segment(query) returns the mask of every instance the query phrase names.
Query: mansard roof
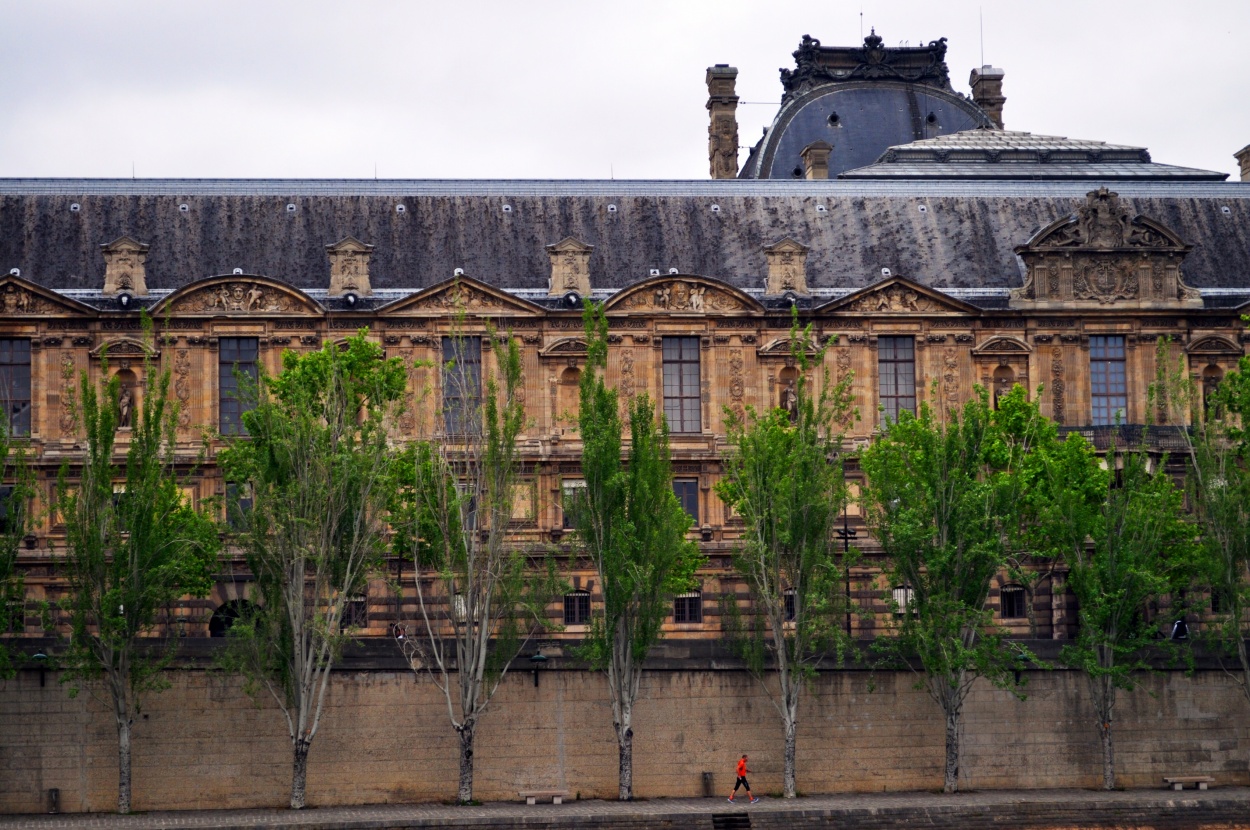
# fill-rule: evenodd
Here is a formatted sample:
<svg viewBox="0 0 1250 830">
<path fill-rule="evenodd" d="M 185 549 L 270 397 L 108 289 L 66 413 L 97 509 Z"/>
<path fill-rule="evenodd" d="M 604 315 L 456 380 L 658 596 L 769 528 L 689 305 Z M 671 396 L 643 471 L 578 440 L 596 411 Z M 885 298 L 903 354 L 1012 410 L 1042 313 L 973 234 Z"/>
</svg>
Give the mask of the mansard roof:
<svg viewBox="0 0 1250 830">
<path fill-rule="evenodd" d="M 324 246 L 349 235 L 375 246 L 370 263 L 371 282 L 379 299 L 398 289 L 421 290 L 443 281 L 456 268 L 502 290 L 546 292 L 550 275 L 549 245 L 570 236 L 594 247 L 588 264 L 594 292 L 620 290 L 650 278 L 651 269 L 706 275 L 748 292 L 763 291 L 767 274 L 765 246 L 787 235 L 808 245 L 807 282 L 812 291 L 862 288 L 878 279 L 883 267 L 936 289 L 1006 289 L 1022 285 L 1022 269 L 1014 250 L 1042 228 L 1080 208 L 1094 183 L 1083 181 L 510 181 L 90 180 L 0 180 L 0 274 L 19 267 L 24 278 L 50 289 L 101 289 L 105 264 L 98 245 L 127 234 L 150 245 L 146 261 L 147 283 L 154 296 L 236 267 L 296 286 L 319 299 L 330 281 Z M 1128 209 L 1174 229 L 1194 248 L 1184 262 L 1186 283 L 1205 288 L 1250 286 L 1250 184 L 1229 182 L 1127 182 L 1113 183 Z"/>
</svg>

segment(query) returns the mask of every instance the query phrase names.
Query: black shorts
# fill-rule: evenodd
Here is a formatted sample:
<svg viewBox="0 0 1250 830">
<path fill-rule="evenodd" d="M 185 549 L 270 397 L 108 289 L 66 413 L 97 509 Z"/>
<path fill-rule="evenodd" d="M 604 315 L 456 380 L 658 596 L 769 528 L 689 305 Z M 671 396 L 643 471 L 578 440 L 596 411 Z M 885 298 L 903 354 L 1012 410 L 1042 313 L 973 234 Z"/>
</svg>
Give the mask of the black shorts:
<svg viewBox="0 0 1250 830">
<path fill-rule="evenodd" d="M 748 792 L 751 789 L 747 779 L 745 776 L 738 776 L 734 789 L 735 794 L 738 791 L 739 787 L 744 787 Z"/>
</svg>

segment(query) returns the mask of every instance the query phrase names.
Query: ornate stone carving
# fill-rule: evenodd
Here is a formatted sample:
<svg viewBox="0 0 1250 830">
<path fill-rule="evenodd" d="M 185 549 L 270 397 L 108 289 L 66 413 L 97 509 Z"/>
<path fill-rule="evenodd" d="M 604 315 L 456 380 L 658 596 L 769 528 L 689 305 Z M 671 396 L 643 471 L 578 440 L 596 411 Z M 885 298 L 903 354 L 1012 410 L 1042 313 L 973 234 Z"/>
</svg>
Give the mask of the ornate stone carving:
<svg viewBox="0 0 1250 830">
<path fill-rule="evenodd" d="M 191 371 L 190 350 L 186 348 L 180 348 L 175 351 L 174 372 L 174 392 L 179 405 L 178 424 L 179 428 L 186 429 L 191 425 L 190 401 L 191 395 Z"/>
<path fill-rule="evenodd" d="M 743 349 L 738 348 L 730 350 L 729 364 L 730 374 L 729 389 L 730 409 L 736 418 L 741 420 L 744 416 L 745 381 L 743 375 L 744 364 Z"/>
<path fill-rule="evenodd" d="M 918 313 L 949 310 L 921 293 L 902 285 L 894 284 L 877 291 L 873 292 L 856 300 L 846 307 L 845 311 L 866 313 L 881 312 L 911 312 Z"/>
<path fill-rule="evenodd" d="M 1102 257 L 1076 259 L 1073 266 L 1073 294 L 1076 299 L 1095 300 L 1102 304 L 1110 303 L 1120 299 L 1136 299 L 1139 294 L 1139 283 L 1134 261 L 1117 261 Z"/>
<path fill-rule="evenodd" d="M 958 366 L 958 354 L 955 348 L 949 346 L 943 350 L 943 381 L 945 389 L 945 394 L 948 405 L 957 406 L 961 397 Z"/>
<path fill-rule="evenodd" d="M 625 399 L 632 400 L 636 393 L 636 382 L 634 362 L 635 355 L 633 348 L 624 348 L 621 354 L 621 374 L 620 389 Z"/>
<path fill-rule="evenodd" d="M 852 362 L 849 348 L 844 347 L 836 349 L 835 364 L 835 381 L 840 384 L 846 381 L 852 375 Z M 854 407 L 848 407 L 839 422 L 845 427 L 849 426 L 854 419 Z"/>
<path fill-rule="evenodd" d="M 443 312 L 465 310 L 470 311 L 503 309 L 507 307 L 498 297 L 476 287 L 459 282 L 455 282 L 445 290 L 432 295 L 406 308 L 413 310 L 426 310 Z"/>
<path fill-rule="evenodd" d="M 194 292 L 174 303 L 171 313 L 213 313 L 236 314 L 286 313 L 307 310 L 285 293 L 259 282 L 239 281 L 223 283 Z"/>
<path fill-rule="evenodd" d="M 1053 405 L 1052 419 L 1061 426 L 1065 423 L 1065 390 L 1063 352 L 1062 346 L 1053 346 L 1051 352 L 1051 365 Z"/>
<path fill-rule="evenodd" d="M 405 435 L 411 436 L 415 434 L 417 425 L 416 420 L 416 412 L 415 391 L 417 384 L 415 354 L 412 349 L 405 349 L 398 353 L 408 376 L 403 408 L 398 419 L 398 425 L 401 432 Z"/>
<path fill-rule="evenodd" d="M 10 282 L 0 288 L 0 313 L 11 315 L 18 314 L 49 314 L 64 310 L 39 295 L 14 283 Z"/>
<path fill-rule="evenodd" d="M 695 282 L 679 280 L 671 280 L 653 286 L 649 289 L 640 290 L 625 298 L 619 306 L 624 310 L 658 310 L 687 312 L 728 311 L 742 310 L 744 306 L 739 299 L 721 290 L 707 287 Z"/>
<path fill-rule="evenodd" d="M 374 247 L 349 236 L 338 242 L 326 247 L 331 266 L 328 296 L 341 296 L 349 292 L 364 296 L 372 295 L 369 271 L 369 261 Z"/>
<path fill-rule="evenodd" d="M 60 404 L 59 425 L 63 435 L 70 435 L 76 429 L 75 403 L 76 377 L 76 364 L 73 352 L 64 350 L 61 355 L 60 375 L 61 379 L 60 390 Z"/>
<path fill-rule="evenodd" d="M 124 236 L 100 247 L 105 259 L 105 274 L 103 294 L 110 295 L 127 292 L 137 296 L 147 295 L 145 271 L 145 260 L 150 246 L 139 242 L 127 236 Z"/>
<path fill-rule="evenodd" d="M 781 80 L 785 91 L 783 101 L 804 93 L 823 83 L 856 79 L 895 79 L 932 86 L 947 90 L 951 89 L 948 69 L 944 59 L 947 47 L 945 38 L 914 47 L 886 47 L 882 38 L 873 30 L 864 40 L 863 47 L 822 47 L 820 41 L 805 34 L 793 55 L 796 65 L 794 70 L 781 69 Z"/>
<path fill-rule="evenodd" d="M 588 298 L 592 288 L 589 273 L 589 262 L 593 247 L 571 237 L 567 237 L 556 244 L 545 246 L 550 259 L 551 271 L 549 286 L 549 296 L 560 296 L 572 290 Z"/>
<path fill-rule="evenodd" d="M 766 295 L 780 295 L 790 291 L 799 294 L 809 294 L 806 281 L 806 260 L 809 249 L 789 237 L 763 249 L 767 257 L 768 271 Z"/>
</svg>

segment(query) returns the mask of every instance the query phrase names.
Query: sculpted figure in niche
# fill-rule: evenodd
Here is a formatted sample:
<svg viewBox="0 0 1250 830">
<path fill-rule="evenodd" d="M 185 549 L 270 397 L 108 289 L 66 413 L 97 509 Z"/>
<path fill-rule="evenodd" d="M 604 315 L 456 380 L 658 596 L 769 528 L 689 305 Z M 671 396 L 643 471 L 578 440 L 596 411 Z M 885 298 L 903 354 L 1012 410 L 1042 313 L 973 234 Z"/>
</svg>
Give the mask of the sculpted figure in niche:
<svg viewBox="0 0 1250 830">
<path fill-rule="evenodd" d="M 123 386 L 120 392 L 119 399 L 119 418 L 118 425 L 122 428 L 131 428 L 131 417 L 133 405 L 133 396 L 129 386 Z"/>
<path fill-rule="evenodd" d="M 787 412 L 789 417 L 792 422 L 797 419 L 797 396 L 795 378 L 790 378 L 785 384 L 781 392 L 780 407 Z"/>
</svg>

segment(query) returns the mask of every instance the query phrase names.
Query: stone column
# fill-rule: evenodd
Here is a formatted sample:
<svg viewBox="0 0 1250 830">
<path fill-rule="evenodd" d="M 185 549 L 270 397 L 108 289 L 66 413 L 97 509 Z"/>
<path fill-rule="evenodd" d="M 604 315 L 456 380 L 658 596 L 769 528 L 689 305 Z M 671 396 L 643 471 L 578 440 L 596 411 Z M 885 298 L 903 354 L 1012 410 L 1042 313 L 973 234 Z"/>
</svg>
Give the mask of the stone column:
<svg viewBox="0 0 1250 830">
<path fill-rule="evenodd" d="M 709 157 L 710 175 L 715 179 L 732 179 L 738 176 L 738 128 L 736 120 L 736 109 L 739 99 L 735 93 L 737 69 L 721 63 L 707 69 L 706 78 L 709 96 L 706 106 L 710 115 L 709 134 Z"/>
</svg>

